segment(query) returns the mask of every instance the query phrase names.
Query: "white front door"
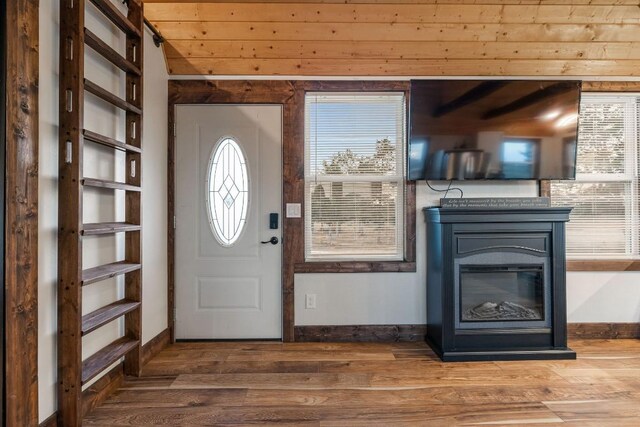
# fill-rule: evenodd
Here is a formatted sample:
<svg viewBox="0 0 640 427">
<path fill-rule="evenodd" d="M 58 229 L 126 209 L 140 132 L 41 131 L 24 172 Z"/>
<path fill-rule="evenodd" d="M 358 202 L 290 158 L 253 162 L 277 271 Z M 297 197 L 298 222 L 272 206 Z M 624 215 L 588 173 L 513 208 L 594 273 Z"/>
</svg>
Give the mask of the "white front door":
<svg viewBox="0 0 640 427">
<path fill-rule="evenodd" d="M 186 105 L 176 107 L 176 228 L 175 232 L 176 268 L 175 286 L 176 298 L 176 339 L 258 339 L 281 338 L 281 274 L 282 110 L 281 106 L 261 105 Z M 271 229 L 271 214 L 277 214 L 277 229 Z M 274 237 L 279 241 L 275 244 L 265 243 Z"/>
</svg>

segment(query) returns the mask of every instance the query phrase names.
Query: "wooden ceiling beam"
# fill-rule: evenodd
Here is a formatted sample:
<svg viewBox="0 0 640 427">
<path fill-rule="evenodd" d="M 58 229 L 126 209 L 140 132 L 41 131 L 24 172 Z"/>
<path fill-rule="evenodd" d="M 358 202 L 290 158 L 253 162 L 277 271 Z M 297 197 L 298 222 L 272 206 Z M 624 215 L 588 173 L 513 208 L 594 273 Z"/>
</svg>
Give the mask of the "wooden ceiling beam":
<svg viewBox="0 0 640 427">
<path fill-rule="evenodd" d="M 436 108 L 433 113 L 433 117 L 440 117 L 482 99 L 509 84 L 509 81 L 493 80 L 495 81 L 489 81 L 483 82 L 473 88 L 457 98 Z"/>
<path fill-rule="evenodd" d="M 522 109 L 559 95 L 576 89 L 574 85 L 565 82 L 561 83 L 558 83 L 536 91 L 517 99 L 509 104 L 487 111 L 482 117 L 483 120 L 487 120 L 499 117 Z"/>
</svg>

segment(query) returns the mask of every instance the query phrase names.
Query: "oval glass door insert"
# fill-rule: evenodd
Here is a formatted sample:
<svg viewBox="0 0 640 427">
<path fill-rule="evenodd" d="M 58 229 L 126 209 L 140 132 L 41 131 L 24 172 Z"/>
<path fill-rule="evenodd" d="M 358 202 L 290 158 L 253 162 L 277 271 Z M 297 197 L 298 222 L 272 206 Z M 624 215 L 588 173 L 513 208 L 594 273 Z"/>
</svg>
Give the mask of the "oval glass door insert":
<svg viewBox="0 0 640 427">
<path fill-rule="evenodd" d="M 243 151 L 239 145 L 233 138 L 225 137 L 215 146 L 209 161 L 207 189 L 207 201 L 209 220 L 212 231 L 217 240 L 222 246 L 230 247 L 237 241 L 245 227 L 249 201 L 249 182 L 246 158 Z"/>
</svg>

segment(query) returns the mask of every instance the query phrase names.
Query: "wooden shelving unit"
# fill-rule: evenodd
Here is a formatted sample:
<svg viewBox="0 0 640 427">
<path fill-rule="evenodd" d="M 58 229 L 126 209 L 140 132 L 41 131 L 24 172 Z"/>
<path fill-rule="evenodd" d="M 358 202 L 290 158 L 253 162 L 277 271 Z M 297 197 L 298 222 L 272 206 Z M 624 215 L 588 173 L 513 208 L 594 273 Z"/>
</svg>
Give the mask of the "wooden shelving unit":
<svg viewBox="0 0 640 427">
<path fill-rule="evenodd" d="M 86 0 L 60 0 L 60 65 L 59 196 L 58 329 L 59 420 L 63 426 L 79 426 L 82 422 L 82 386 L 123 357 L 125 375 L 139 375 L 141 366 L 141 169 L 143 45 L 143 0 L 129 0 L 127 17 L 110 0 L 89 0 L 105 18 L 126 34 L 126 55 L 122 55 L 85 27 L 84 21 Z M 125 141 L 119 141 L 86 129 L 84 123 L 84 100 L 86 92 L 126 112 Z M 103 180 L 84 176 L 83 166 L 84 143 L 103 145 L 125 153 L 126 182 Z M 91 187 L 99 191 L 125 191 L 125 222 L 83 223 L 83 190 Z M 125 259 L 83 270 L 82 252 L 83 239 L 89 236 L 125 233 Z M 126 76 L 126 95 L 124 100 L 84 77 L 84 54 L 87 46 L 124 72 Z M 82 316 L 82 291 L 84 286 L 111 278 L 124 275 L 124 298 Z M 82 361 L 82 336 L 91 333 L 99 333 L 100 328 L 124 316 L 124 335 Z"/>
<path fill-rule="evenodd" d="M 84 79 L 84 89 L 88 92 L 115 106 L 124 110 L 128 112 L 132 112 L 140 115 L 142 114 L 142 110 L 131 103 L 124 100 L 102 88 L 96 84 L 87 79 Z"/>
<path fill-rule="evenodd" d="M 131 185 L 126 183 L 113 181 L 104 180 L 89 178 L 83 178 L 82 181 L 82 185 L 86 187 L 92 187 L 112 189 L 130 191 L 137 192 L 142 191 L 140 187 L 135 185 Z"/>
<path fill-rule="evenodd" d="M 104 223 L 91 223 L 83 224 L 83 229 L 82 227 L 81 233 L 83 236 L 111 234 L 115 233 L 133 231 L 137 231 L 141 230 L 141 225 L 132 223 L 122 222 L 106 222 Z"/>
<path fill-rule="evenodd" d="M 83 136 L 85 141 L 89 141 L 123 151 L 127 151 L 136 153 L 140 153 L 142 152 L 140 147 L 133 146 L 116 140 L 90 131 L 85 129 L 83 132 Z"/>
<path fill-rule="evenodd" d="M 86 383 L 103 371 L 105 366 L 109 366 L 121 358 L 126 356 L 139 347 L 139 341 L 126 336 L 122 336 L 82 362 L 81 380 L 82 384 Z M 81 425 L 81 416 L 79 423 L 74 425 Z"/>
<path fill-rule="evenodd" d="M 90 0 L 93 5 L 100 11 L 114 24 L 123 32 L 132 38 L 140 40 L 142 39 L 142 34 L 143 26 L 138 23 L 137 21 L 143 22 L 142 9 L 142 2 L 139 0 L 128 0 L 130 10 L 128 16 L 124 16 L 110 1 L 102 0 Z M 140 12 L 140 17 L 134 16 L 132 17 L 132 5 L 134 9 L 139 8 Z M 136 10 L 133 10 L 134 14 Z"/>
<path fill-rule="evenodd" d="M 83 270 L 82 275 L 82 284 L 83 286 L 87 285 L 121 275 L 141 269 L 141 264 L 120 261 Z"/>
<path fill-rule="evenodd" d="M 82 317 L 82 327 L 81 331 L 83 336 L 107 324 L 136 309 L 140 306 L 140 302 L 125 300 L 127 299 L 122 299 L 94 311 Z"/>
<path fill-rule="evenodd" d="M 141 71 L 135 64 L 123 57 L 107 44 L 101 40 L 94 34 L 85 28 L 84 31 L 86 45 L 90 47 L 122 70 L 138 76 L 142 75 Z"/>
</svg>

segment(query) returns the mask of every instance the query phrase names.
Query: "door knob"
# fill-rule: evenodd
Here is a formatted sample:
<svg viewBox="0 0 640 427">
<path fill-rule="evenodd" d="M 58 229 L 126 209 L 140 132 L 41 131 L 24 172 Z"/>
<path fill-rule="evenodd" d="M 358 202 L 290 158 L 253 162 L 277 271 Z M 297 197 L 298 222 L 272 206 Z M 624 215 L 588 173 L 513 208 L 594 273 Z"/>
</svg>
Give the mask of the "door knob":
<svg viewBox="0 0 640 427">
<path fill-rule="evenodd" d="M 269 239 L 271 240 L 265 241 L 261 241 L 262 244 L 266 244 L 271 243 L 273 245 L 275 245 L 279 243 L 279 239 L 275 236 L 274 236 Z"/>
</svg>

